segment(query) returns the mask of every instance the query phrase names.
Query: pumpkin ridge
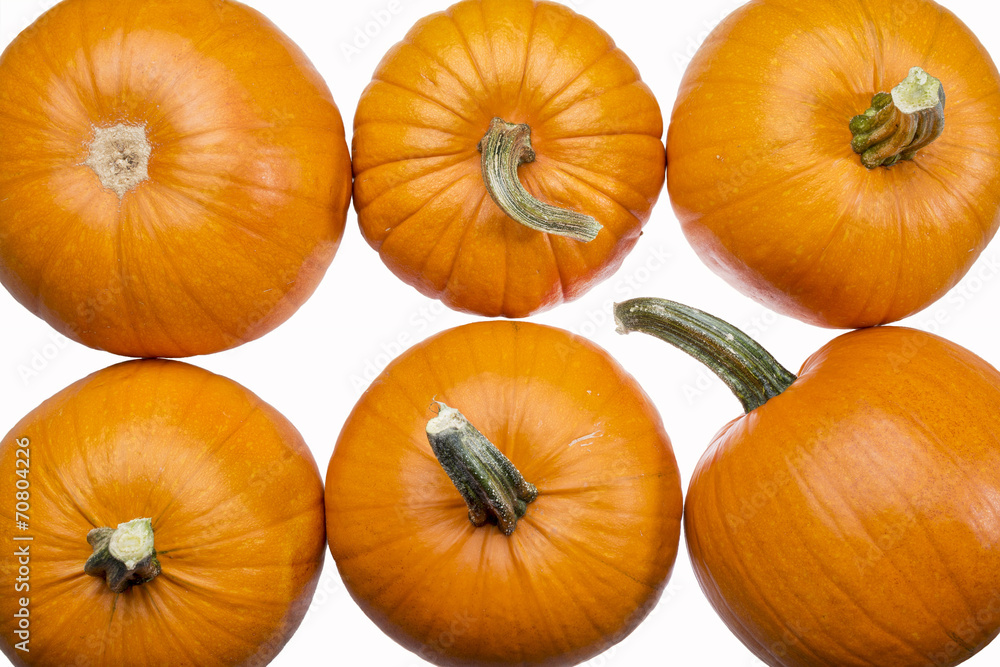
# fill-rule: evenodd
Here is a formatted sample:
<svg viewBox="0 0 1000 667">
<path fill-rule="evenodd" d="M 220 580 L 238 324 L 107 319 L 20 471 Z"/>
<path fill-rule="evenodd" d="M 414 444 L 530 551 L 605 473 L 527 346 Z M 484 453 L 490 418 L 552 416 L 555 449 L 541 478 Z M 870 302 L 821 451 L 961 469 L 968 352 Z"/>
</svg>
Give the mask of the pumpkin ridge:
<svg viewBox="0 0 1000 667">
<path fill-rule="evenodd" d="M 912 163 L 916 168 L 926 173 L 928 177 L 935 181 L 941 186 L 942 190 L 954 199 L 960 201 L 969 212 L 974 219 L 981 221 L 980 227 L 984 238 L 989 236 L 991 230 L 997 222 L 992 221 L 979 215 L 979 211 L 969 200 L 966 194 L 956 188 L 920 162 L 915 160 Z M 946 291 L 959 282 L 960 277 L 956 277 L 952 282 L 940 291 Z M 938 157 L 938 159 L 947 164 L 947 162 Z"/>
<path fill-rule="evenodd" d="M 458 20 L 454 15 L 452 6 L 442 13 L 453 23 L 456 33 L 460 39 L 467 56 L 483 87 L 482 89 L 483 97 L 490 100 L 494 95 L 485 81 L 482 70 L 469 41 L 468 38 Z"/>
<path fill-rule="evenodd" d="M 539 116 L 543 116 L 546 110 L 554 101 L 587 73 L 591 69 L 607 57 L 620 50 L 618 48 L 609 38 L 604 52 L 591 61 L 568 79 L 562 86 L 543 101 L 536 106 L 537 112 Z M 546 117 L 548 119 L 553 118 L 566 109 L 562 109 Z M 573 99 L 572 102 L 574 104 L 579 100 Z"/>
<path fill-rule="evenodd" d="M 174 283 L 189 300 L 195 306 L 204 314 L 209 322 L 224 336 L 232 335 L 228 327 L 219 315 L 211 311 L 192 287 L 188 283 L 183 272 L 178 267 L 165 242 L 161 237 L 159 230 L 152 229 L 146 238 L 152 238 L 161 250 L 160 257 L 163 261 L 161 265 L 174 275 L 175 279 Z"/>
<path fill-rule="evenodd" d="M 834 586 L 844 599 L 861 612 L 872 626 L 876 627 L 898 643 L 906 650 L 913 652 L 913 647 L 892 627 L 882 622 L 859 602 L 856 595 L 839 585 L 834 578 L 830 576 L 824 562 L 804 540 L 798 530 L 790 530 L 789 534 L 795 536 L 820 569 L 827 580 Z M 820 503 L 818 495 L 805 479 L 801 478 L 797 473 L 793 473 L 796 478 L 798 488 L 812 499 L 814 507 L 819 508 L 843 538 L 847 534 L 833 512 L 827 509 Z M 835 480 L 831 479 L 829 486 L 844 506 L 854 509 L 847 500 L 848 496 L 836 486 Z M 867 535 L 871 536 L 872 532 L 867 524 L 852 511 L 853 518 L 864 528 Z M 937 619 L 923 600 L 916 596 L 931 618 Z M 860 657 L 842 645 L 842 649 L 854 655 Z M 863 558 L 864 554 L 855 553 L 855 558 Z M 911 583 L 907 577 L 900 572 L 901 577 Z M 871 543 L 876 544 L 878 539 L 873 539 Z M 819 619 L 815 619 L 819 627 Z M 887 480 L 892 475 L 886 475 Z"/>
<path fill-rule="evenodd" d="M 969 605 L 968 598 L 948 564 L 948 560 L 944 556 L 937 542 L 922 520 L 915 522 L 924 534 L 928 544 L 937 557 L 942 570 L 946 575 L 954 589 L 959 592 L 958 596 L 966 606 L 971 618 L 976 616 L 977 611 Z M 932 611 L 935 607 L 932 600 L 929 605 L 917 591 L 917 587 L 911 585 L 910 589 L 930 617 L 934 619 L 946 635 L 950 630 L 945 625 L 937 614 Z M 898 497 L 904 499 L 912 513 L 917 516 L 921 514 L 895 483 L 892 474 L 887 474 L 884 478 L 887 484 L 892 487 Z M 919 417 L 911 413 L 909 417 L 913 423 L 920 423 Z M 889 558 L 889 562 L 896 566 L 891 554 L 885 553 L 885 557 Z M 928 431 L 924 431 L 926 435 L 939 439 Z M 889 399 L 890 405 L 899 405 L 895 401 Z M 909 582 L 909 577 L 904 577 L 900 571 L 900 576 Z M 963 468 L 955 464 L 956 468 L 965 472 Z M 950 458 L 944 450 L 940 450 Z"/>
<path fill-rule="evenodd" d="M 651 583 L 638 579 L 631 573 L 626 571 L 616 562 L 609 561 L 602 558 L 585 542 L 568 535 L 564 532 L 553 533 L 564 538 L 563 542 L 552 538 L 552 532 L 543 530 L 537 523 L 533 523 L 533 527 L 557 550 L 579 562 L 584 561 L 577 556 L 584 555 L 594 564 L 602 565 L 606 568 L 631 581 L 642 588 L 653 590 L 658 588 L 659 583 Z M 589 569 L 593 572 L 598 569 L 591 566 Z M 607 582 L 607 577 L 602 578 Z"/>
<path fill-rule="evenodd" d="M 289 514 L 270 518 L 269 523 L 257 524 L 251 529 L 245 530 L 239 534 L 234 534 L 224 538 L 215 538 L 209 543 L 174 546 L 164 551 L 159 553 L 168 554 L 172 558 L 183 556 L 187 557 L 186 552 L 190 550 L 196 551 L 203 550 L 207 547 L 212 548 L 232 542 L 246 539 L 246 537 L 273 530 L 278 526 L 288 523 L 292 520 L 305 515 L 310 511 L 308 507 L 302 506 L 292 510 Z M 203 513 L 191 518 L 196 521 L 213 513 L 217 508 L 208 508 Z M 228 503 L 233 504 L 240 500 L 240 496 L 234 496 Z M 198 568 L 204 568 L 204 565 L 199 564 Z M 247 489 L 241 489 L 244 493 Z M 177 507 L 176 502 L 172 506 Z"/>
<path fill-rule="evenodd" d="M 177 506 L 177 500 L 182 497 L 184 492 L 195 479 L 194 472 L 200 470 L 206 461 L 210 460 L 223 450 L 224 446 L 244 428 L 252 416 L 260 410 L 260 402 L 251 405 L 248 411 L 224 437 L 220 438 L 212 449 L 203 451 L 201 455 L 188 465 L 187 469 L 191 472 L 181 484 L 171 492 L 171 500 L 160 511 L 154 519 L 154 524 L 160 525 L 164 522 L 169 522 L 170 516 L 169 511 Z M 193 398 L 188 408 L 193 408 L 208 391 L 208 377 L 204 383 L 197 392 L 192 392 Z M 194 414 L 190 410 L 186 414 Z M 177 549 L 170 549 L 171 553 Z"/>
<path fill-rule="evenodd" d="M 636 76 L 630 80 L 607 88 L 603 88 L 587 96 L 574 98 L 569 105 L 558 110 L 550 115 L 541 117 L 537 124 L 540 128 L 556 119 L 563 114 L 581 104 L 590 101 L 599 99 L 609 93 L 624 89 L 633 86 L 637 83 L 641 83 L 639 78 Z M 628 62 L 632 63 L 619 48 L 616 47 L 609 51 L 591 66 L 588 70 L 596 66 L 603 60 L 608 57 L 621 54 Z M 578 78 L 582 78 L 585 70 Z"/>
<path fill-rule="evenodd" d="M 198 200 L 195 194 L 201 194 L 202 191 L 177 177 L 172 172 L 180 171 L 195 176 L 201 176 L 218 179 L 227 183 L 246 189 L 260 190 L 294 199 L 319 209 L 327 210 L 327 205 L 303 194 L 294 190 L 286 190 L 273 185 L 240 178 L 231 173 L 221 173 L 217 171 L 205 171 L 192 168 L 180 162 L 171 162 L 168 168 L 160 167 L 157 174 L 157 179 L 165 188 L 169 185 L 163 181 L 172 181 L 172 185 L 168 189 L 208 211 L 220 215 L 217 211 L 210 209 L 206 203 Z M 271 242 L 276 248 L 291 251 L 273 239 L 257 232 L 252 232 L 259 240 Z M 235 211 L 227 214 L 226 219 L 237 219 L 239 212 Z M 244 231 L 249 231 L 248 227 L 243 226 Z"/>
<path fill-rule="evenodd" d="M 418 275 L 424 276 L 426 268 L 435 256 L 442 241 L 446 238 L 448 233 L 456 223 L 468 225 L 468 221 L 462 220 L 462 213 L 461 209 L 456 209 L 455 214 L 447 224 L 443 233 L 439 235 L 430 251 L 421 263 L 420 270 Z M 456 249 L 452 259 L 451 266 L 446 275 L 451 276 L 458 258 L 458 249 Z M 487 195 L 485 193 L 480 201 L 480 206 Z M 436 289 L 440 289 L 440 285 L 436 284 L 432 286 Z"/>
<path fill-rule="evenodd" d="M 489 115 L 483 108 L 481 103 L 484 96 L 482 92 L 472 89 L 446 62 L 444 58 L 440 58 L 435 54 L 426 50 L 415 41 L 407 37 L 400 43 L 403 45 L 411 46 L 431 62 L 439 67 L 445 72 L 465 90 L 467 94 L 465 101 L 474 103 L 479 111 L 485 115 Z M 381 69 L 380 67 L 376 72 L 374 76 L 379 78 Z M 471 61 L 471 54 L 469 57 Z"/>
<path fill-rule="evenodd" d="M 736 565 L 735 569 L 740 572 L 741 579 L 749 584 L 759 599 L 763 600 L 772 621 L 781 626 L 789 637 L 798 638 L 798 634 L 787 623 L 778 611 L 763 594 L 761 584 L 752 576 L 744 561 L 742 553 L 727 521 L 720 513 L 720 509 L 723 505 L 719 501 L 722 485 L 718 484 L 712 479 L 711 484 L 715 498 L 714 502 L 708 504 L 715 510 L 715 525 L 721 527 L 720 533 L 725 539 L 733 556 L 733 561 Z M 825 664 L 819 654 L 810 646 L 799 638 L 798 644 L 817 661 L 817 665 Z M 754 637 L 754 634 L 738 615 L 734 614 L 730 618 L 737 618 L 740 626 L 749 637 Z M 758 645 L 765 653 L 761 658 L 776 657 L 771 647 Z M 723 453 L 722 447 L 716 447 L 714 454 L 717 461 Z M 699 575 L 699 579 L 704 576 L 712 577 L 711 573 L 706 570 L 702 569 Z M 688 498 L 692 493 L 692 488 L 689 487 Z"/>
<path fill-rule="evenodd" d="M 385 247 L 391 236 L 406 223 L 412 221 L 439 197 L 447 191 L 461 183 L 466 177 L 451 182 L 431 199 L 390 229 L 378 243 L 377 247 L 381 256 L 385 262 Z M 432 260 L 439 244 L 446 236 L 451 227 L 457 220 L 467 228 L 473 226 L 469 221 L 463 219 L 462 211 L 458 210 L 450 222 L 445 226 L 444 233 L 440 234 L 424 260 L 424 266 Z M 458 250 L 457 249 L 452 260 L 452 267 L 445 275 L 450 277 L 458 256 Z M 487 196 L 484 192 L 483 199 Z"/>
<path fill-rule="evenodd" d="M 610 131 L 598 134 L 586 134 L 562 136 L 553 136 L 546 130 L 543 141 L 545 145 L 554 142 L 568 140 L 591 139 L 598 139 L 610 137 L 625 137 L 632 136 L 647 139 L 652 139 L 659 143 L 662 137 L 648 133 L 629 131 Z M 554 159 L 550 155 L 546 155 L 546 159 Z"/>
<path fill-rule="evenodd" d="M 456 269 L 459 259 L 462 255 L 462 250 L 468 240 L 470 232 L 479 226 L 479 217 L 482 212 L 482 208 L 488 198 L 488 193 L 484 190 L 483 194 L 472 215 L 466 219 L 463 233 L 452 259 L 451 267 L 447 273 L 448 277 L 444 289 L 448 302 L 453 298 L 454 290 L 453 284 L 456 279 Z"/>
<path fill-rule="evenodd" d="M 534 40 L 536 21 L 540 5 L 536 3 L 531 6 L 531 15 L 527 31 L 525 32 L 526 38 L 526 43 L 521 76 L 515 101 L 514 108 L 522 108 L 525 106 L 524 101 L 524 89 L 527 76 L 528 68 L 531 58 L 532 48 Z"/>
<path fill-rule="evenodd" d="M 552 157 L 547 157 L 546 162 L 554 163 L 556 170 L 573 180 L 601 195 L 617 206 L 625 213 L 637 220 L 637 216 L 633 213 L 632 209 L 617 198 L 618 194 L 609 192 L 607 188 L 584 178 L 580 175 L 572 172 L 577 171 L 607 180 L 621 186 L 632 195 L 641 200 L 646 200 L 645 196 L 636 190 L 629 184 L 613 176 L 596 172 L 586 167 Z M 618 236 L 614 231 L 610 230 L 617 240 Z"/>
<path fill-rule="evenodd" d="M 391 87 L 408 94 L 431 103 L 458 118 L 474 130 L 477 125 L 477 123 L 463 115 L 450 106 L 437 99 L 432 98 L 426 94 L 405 86 L 399 83 L 391 81 L 376 74 L 372 81 Z M 438 125 L 433 123 L 423 126 L 415 124 L 412 118 L 407 120 L 406 126 L 421 127 L 451 134 L 457 137 L 463 137 L 464 134 L 450 132 Z M 355 127 L 362 127 L 365 123 Z"/>
<path fill-rule="evenodd" d="M 197 209 L 212 217 L 216 227 L 228 227 L 237 229 L 248 236 L 264 243 L 274 250 L 290 255 L 299 255 L 298 251 L 282 243 L 272 236 L 263 234 L 245 225 L 242 211 L 232 210 L 219 206 L 214 206 L 207 200 L 202 200 L 197 197 L 199 191 L 194 187 L 178 182 L 179 187 L 170 187 L 165 184 L 161 185 L 160 195 L 157 199 L 149 198 L 145 203 L 149 208 L 154 210 L 159 206 L 166 208 L 168 204 L 167 199 L 172 200 L 175 205 L 183 206 L 188 209 Z M 165 227 L 169 229 L 172 225 L 171 221 L 177 217 L 161 210 L 155 217 L 147 220 L 145 237 L 155 237 L 165 257 L 166 249 L 158 237 Z M 315 203 L 303 197 L 300 200 L 315 206 Z M 235 180 L 230 181 L 237 185 L 244 185 Z"/>
</svg>

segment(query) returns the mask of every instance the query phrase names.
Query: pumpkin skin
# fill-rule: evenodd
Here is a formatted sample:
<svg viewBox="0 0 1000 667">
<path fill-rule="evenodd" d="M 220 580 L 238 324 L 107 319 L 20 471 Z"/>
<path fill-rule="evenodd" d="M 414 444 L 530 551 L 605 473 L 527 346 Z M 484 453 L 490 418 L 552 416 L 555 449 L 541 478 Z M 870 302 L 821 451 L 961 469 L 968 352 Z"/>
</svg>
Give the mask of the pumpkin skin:
<svg viewBox="0 0 1000 667">
<path fill-rule="evenodd" d="M 70 338 L 99 349 L 130 356 L 184 356 L 217 352 L 259 337 L 283 322 L 312 294 L 331 261 L 342 236 L 351 189 L 351 170 L 342 120 L 325 83 L 300 50 L 259 12 L 229 0 L 64 0 L 17 37 L 0 57 L 0 279 L 19 302 Z M 86 163 L 99 131 L 119 125 L 143 127 L 149 144 L 148 178 L 118 197 Z"/>
<path fill-rule="evenodd" d="M 0 492 L 14 499 L 17 438 L 30 440 L 30 531 L 14 532 L 13 500 L 0 509 L 0 539 L 19 547 L 11 538 L 31 534 L 30 590 L 31 640 L 28 653 L 13 649 L 17 594 L 0 597 L 0 648 L 15 665 L 53 666 L 86 664 L 95 667 L 174 665 L 204 666 L 265 665 L 281 650 L 301 621 L 313 596 L 324 558 L 325 534 L 322 484 L 316 464 L 297 430 L 271 407 L 231 380 L 179 362 L 151 360 L 129 362 L 100 371 L 58 393 L 22 420 L 0 444 L 0 462 L 9 472 L 0 478 Z M 89 530 L 146 517 L 152 518 L 161 575 L 116 596 L 106 582 L 82 571 L 92 551 L 86 539 Z M 4 580 L 13 582 L 19 567 L 12 547 L 0 559 Z"/>
<path fill-rule="evenodd" d="M 529 323 L 481 322 L 446 331 L 408 350 L 391 364 L 359 400 L 341 434 L 328 467 L 326 493 L 329 546 L 348 590 L 365 613 L 390 637 L 437 665 L 576 664 L 610 647 L 637 626 L 659 599 L 676 558 L 681 516 L 680 481 L 673 453 L 655 408 L 635 382 L 602 349 L 565 331 Z M 473 527 L 465 503 L 433 454 L 424 427 L 433 416 L 432 398 L 460 410 L 539 490 L 509 538 L 495 526 Z"/>
<path fill-rule="evenodd" d="M 724 427 L 699 463 L 690 483 L 685 512 L 687 542 L 697 578 L 718 613 L 742 642 L 768 665 L 785 667 L 854 666 L 917 667 L 958 665 L 988 644 L 1000 631 L 1000 514 L 994 499 L 1000 491 L 1000 373 L 970 351 L 930 334 L 893 326 L 848 333 L 830 342 L 805 363 L 797 379 L 785 392 Z"/>
<path fill-rule="evenodd" d="M 929 0 L 826 0 L 804 3 L 787 0 L 754 0 L 734 12 L 713 31 L 688 67 L 679 90 L 668 133 L 668 191 L 686 236 L 704 263 L 743 293 L 779 312 L 819 326 L 853 328 L 892 322 L 921 310 L 945 294 L 966 273 L 995 234 L 1000 219 L 1000 76 L 984 47 L 950 11 Z M 944 134 L 909 161 L 868 171 L 851 148 L 850 119 L 868 108 L 873 95 L 897 85 L 915 65 L 941 80 L 946 97 Z"/>
<path fill-rule="evenodd" d="M 468 0 L 420 20 L 385 56 L 360 100 L 354 122 L 355 205 L 362 234 L 392 272 L 425 295 L 440 300 L 453 309 L 489 316 L 523 317 L 578 297 L 615 271 L 636 242 L 664 183 L 663 118 L 658 104 L 631 61 L 596 24 L 559 4 L 526 0 Z M 531 195 L 547 203 L 595 217 L 604 226 L 594 241 L 583 242 L 526 228 L 506 215 L 489 195 L 483 181 L 478 145 L 495 117 L 529 125 L 536 159 L 519 167 L 518 178 Z"/>
</svg>

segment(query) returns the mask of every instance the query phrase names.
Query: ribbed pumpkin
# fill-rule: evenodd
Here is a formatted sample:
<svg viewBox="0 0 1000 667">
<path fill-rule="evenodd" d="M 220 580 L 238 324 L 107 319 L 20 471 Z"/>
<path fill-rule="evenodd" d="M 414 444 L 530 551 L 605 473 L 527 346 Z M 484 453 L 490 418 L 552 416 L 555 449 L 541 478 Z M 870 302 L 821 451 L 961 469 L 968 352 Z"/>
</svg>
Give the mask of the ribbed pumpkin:
<svg viewBox="0 0 1000 667">
<path fill-rule="evenodd" d="M 491 316 L 522 317 L 577 297 L 615 270 L 635 243 L 665 180 L 661 109 L 631 61 L 597 25 L 560 4 L 527 0 L 467 0 L 421 20 L 383 59 L 360 100 L 354 122 L 355 203 L 362 233 L 390 269 L 408 284 L 456 309 Z"/>
<path fill-rule="evenodd" d="M 667 144 L 669 194 L 687 239 L 709 267 L 746 294 L 779 312 L 822 326 L 852 328 L 892 322 L 925 308 L 957 283 L 977 259 L 1000 225 L 1000 76 L 985 48 L 954 14 L 931 0 L 753 0 L 732 13 L 708 37 L 686 70 L 672 114 Z"/>
<path fill-rule="evenodd" d="M 694 570 L 704 592 L 727 625 L 756 656 L 772 667 L 952 667 L 972 657 L 1000 632 L 1000 372 L 964 348 L 928 333 L 900 327 L 878 327 L 844 334 L 828 343 L 805 362 L 796 379 L 743 333 L 710 316 L 669 302 L 641 299 L 618 305 L 617 316 L 624 329 L 657 334 L 703 360 L 735 390 L 748 412 L 723 427 L 701 459 L 690 482 L 685 509 L 685 532 Z"/>
<path fill-rule="evenodd" d="M 281 650 L 302 620 L 317 584 L 325 551 L 322 484 L 316 464 L 297 430 L 274 409 L 233 381 L 177 361 L 131 361 L 93 374 L 52 397 L 18 423 L 0 445 L 0 493 L 9 500 L 0 507 L 0 538 L 4 543 L 0 571 L 10 587 L 0 599 L 0 649 L 15 665 L 115 667 L 132 666 L 222 667 L 266 665 Z M 28 587 L 15 590 L 15 576 Z M 27 628 L 19 612 L 28 608 Z"/>
<path fill-rule="evenodd" d="M 680 481 L 673 453 L 655 408 L 630 376 L 600 348 L 565 331 L 528 323 L 485 322 L 446 331 L 406 351 L 378 377 L 356 405 L 339 438 L 328 469 L 326 492 L 329 545 L 347 588 L 364 612 L 387 634 L 428 661 L 441 665 L 573 665 L 607 649 L 634 629 L 657 602 L 671 572 L 678 546 L 681 510 Z"/>
<path fill-rule="evenodd" d="M 342 235 L 350 196 L 351 172 L 342 120 L 327 87 L 304 54 L 263 15 L 230 0 L 64 0 L 18 36 L 0 57 L 0 280 L 18 301 L 67 336 L 92 347 L 131 356 L 187 356 L 226 349 L 261 336 L 288 318 L 313 292 L 332 259 Z"/>
</svg>

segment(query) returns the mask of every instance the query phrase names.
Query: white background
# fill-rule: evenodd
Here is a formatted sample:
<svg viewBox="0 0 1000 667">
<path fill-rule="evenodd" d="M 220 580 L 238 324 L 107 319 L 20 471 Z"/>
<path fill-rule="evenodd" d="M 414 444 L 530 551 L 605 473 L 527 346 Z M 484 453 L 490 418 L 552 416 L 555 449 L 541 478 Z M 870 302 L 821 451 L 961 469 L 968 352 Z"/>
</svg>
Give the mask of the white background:
<svg viewBox="0 0 1000 667">
<path fill-rule="evenodd" d="M 320 288 L 293 318 L 262 339 L 228 352 L 189 360 L 243 384 L 286 415 L 301 430 L 324 474 L 341 426 L 365 386 L 399 351 L 434 333 L 476 319 L 450 311 L 395 278 L 360 236 L 352 209 L 341 248 Z M 638 244 L 617 274 L 581 299 L 531 319 L 585 335 L 605 348 L 637 378 L 660 410 L 675 449 L 685 488 L 696 462 L 716 431 L 740 412 L 739 404 L 719 381 L 681 353 L 647 336 L 617 336 L 610 319 L 610 303 L 641 295 L 669 297 L 718 314 L 753 334 L 792 371 L 837 332 L 813 327 L 774 314 L 742 296 L 703 266 L 683 238 L 664 191 Z M 361 0 L 325 2 L 301 0 L 252 0 L 247 3 L 260 10 L 298 43 L 327 80 L 349 129 L 358 98 L 383 54 L 421 17 L 449 6 L 448 0 Z M 659 1 L 647 0 L 566 0 L 569 4 L 601 25 L 635 62 L 668 119 L 684 67 L 709 30 L 742 2 L 738 0 Z M 627 640 L 586 664 L 596 666 L 662 664 L 748 666 L 761 664 L 726 629 L 700 592 L 683 545 L 669 587 L 650 617 Z M 86 375 L 122 360 L 63 339 L 0 289 L 0 434 L 53 393 Z M 295 637 L 272 664 L 282 666 L 358 664 L 400 667 L 427 664 L 388 639 L 363 615 L 346 592 L 329 555 L 314 602 Z M 1000 347 L 995 329 L 1000 323 L 1000 242 L 993 244 L 955 291 L 903 324 L 942 334 L 1000 367 Z M 971 26 L 993 55 L 1000 54 L 1000 10 L 984 0 L 947 0 L 943 3 Z M 55 3 L 51 0 L 0 0 L 0 47 Z M 999 641 L 966 663 L 977 666 L 1000 664 Z M 391 6 L 397 9 L 384 26 L 373 22 L 373 14 Z M 354 41 L 366 28 L 372 35 L 355 47 Z"/>
</svg>

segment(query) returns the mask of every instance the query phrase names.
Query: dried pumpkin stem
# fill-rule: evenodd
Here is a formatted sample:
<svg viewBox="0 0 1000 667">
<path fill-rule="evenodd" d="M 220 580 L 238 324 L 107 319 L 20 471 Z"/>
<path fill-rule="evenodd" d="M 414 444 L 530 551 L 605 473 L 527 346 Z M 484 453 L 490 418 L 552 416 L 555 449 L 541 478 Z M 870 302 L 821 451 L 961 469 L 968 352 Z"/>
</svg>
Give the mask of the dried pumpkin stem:
<svg viewBox="0 0 1000 667">
<path fill-rule="evenodd" d="M 942 83 L 919 67 L 913 67 L 907 77 L 889 93 L 880 92 L 873 97 L 871 107 L 851 120 L 850 127 L 853 136 L 852 147 L 861 157 L 862 164 L 870 170 L 880 166 L 888 167 L 902 160 L 912 160 L 919 150 L 930 144 L 943 132 L 945 97 Z"/>
<path fill-rule="evenodd" d="M 85 573 L 92 576 L 105 578 L 110 589 L 115 593 L 123 593 L 132 586 L 150 582 L 160 574 L 161 567 L 157 559 L 154 544 L 154 534 L 150 518 L 140 518 L 120 525 L 116 528 L 103 527 L 91 530 L 87 536 L 87 541 L 94 548 L 94 553 L 87 561 L 84 567 Z"/>
<path fill-rule="evenodd" d="M 636 331 L 657 337 L 679 348 L 703 363 L 727 384 L 741 402 L 746 412 L 750 412 L 784 391 L 796 380 L 796 376 L 784 368 L 761 346 L 746 334 L 722 320 L 696 309 L 663 299 L 649 298 L 638 298 L 615 304 L 614 313 L 619 333 L 626 334 Z"/>
<path fill-rule="evenodd" d="M 499 118 L 493 118 L 486 134 L 477 145 L 482 155 L 481 160 L 482 177 L 487 190 L 494 201 L 510 218 L 527 227 L 543 232 L 567 237 L 586 242 L 594 240 L 602 227 L 593 217 L 547 204 L 533 197 L 523 186 L 518 177 L 518 166 L 534 161 L 535 155 L 530 138 L 531 131 L 529 125 L 508 123 Z"/>
<path fill-rule="evenodd" d="M 94 137 L 89 146 L 88 156 L 83 164 L 91 168 L 97 176 L 103 187 L 112 191 L 121 199 L 141 182 L 148 179 L 148 164 L 152 148 L 147 138 L 144 126 L 134 126 L 120 123 L 114 126 L 102 128 L 93 127 Z"/>
<path fill-rule="evenodd" d="M 490 523 L 497 525 L 505 535 L 513 534 L 518 519 L 524 515 L 528 504 L 537 497 L 537 489 L 525 480 L 513 464 L 477 429 L 457 410 L 439 402 L 439 414 L 428 422 L 426 428 L 427 437 L 438 460 L 468 505 L 470 521 L 477 527 Z"/>
</svg>

